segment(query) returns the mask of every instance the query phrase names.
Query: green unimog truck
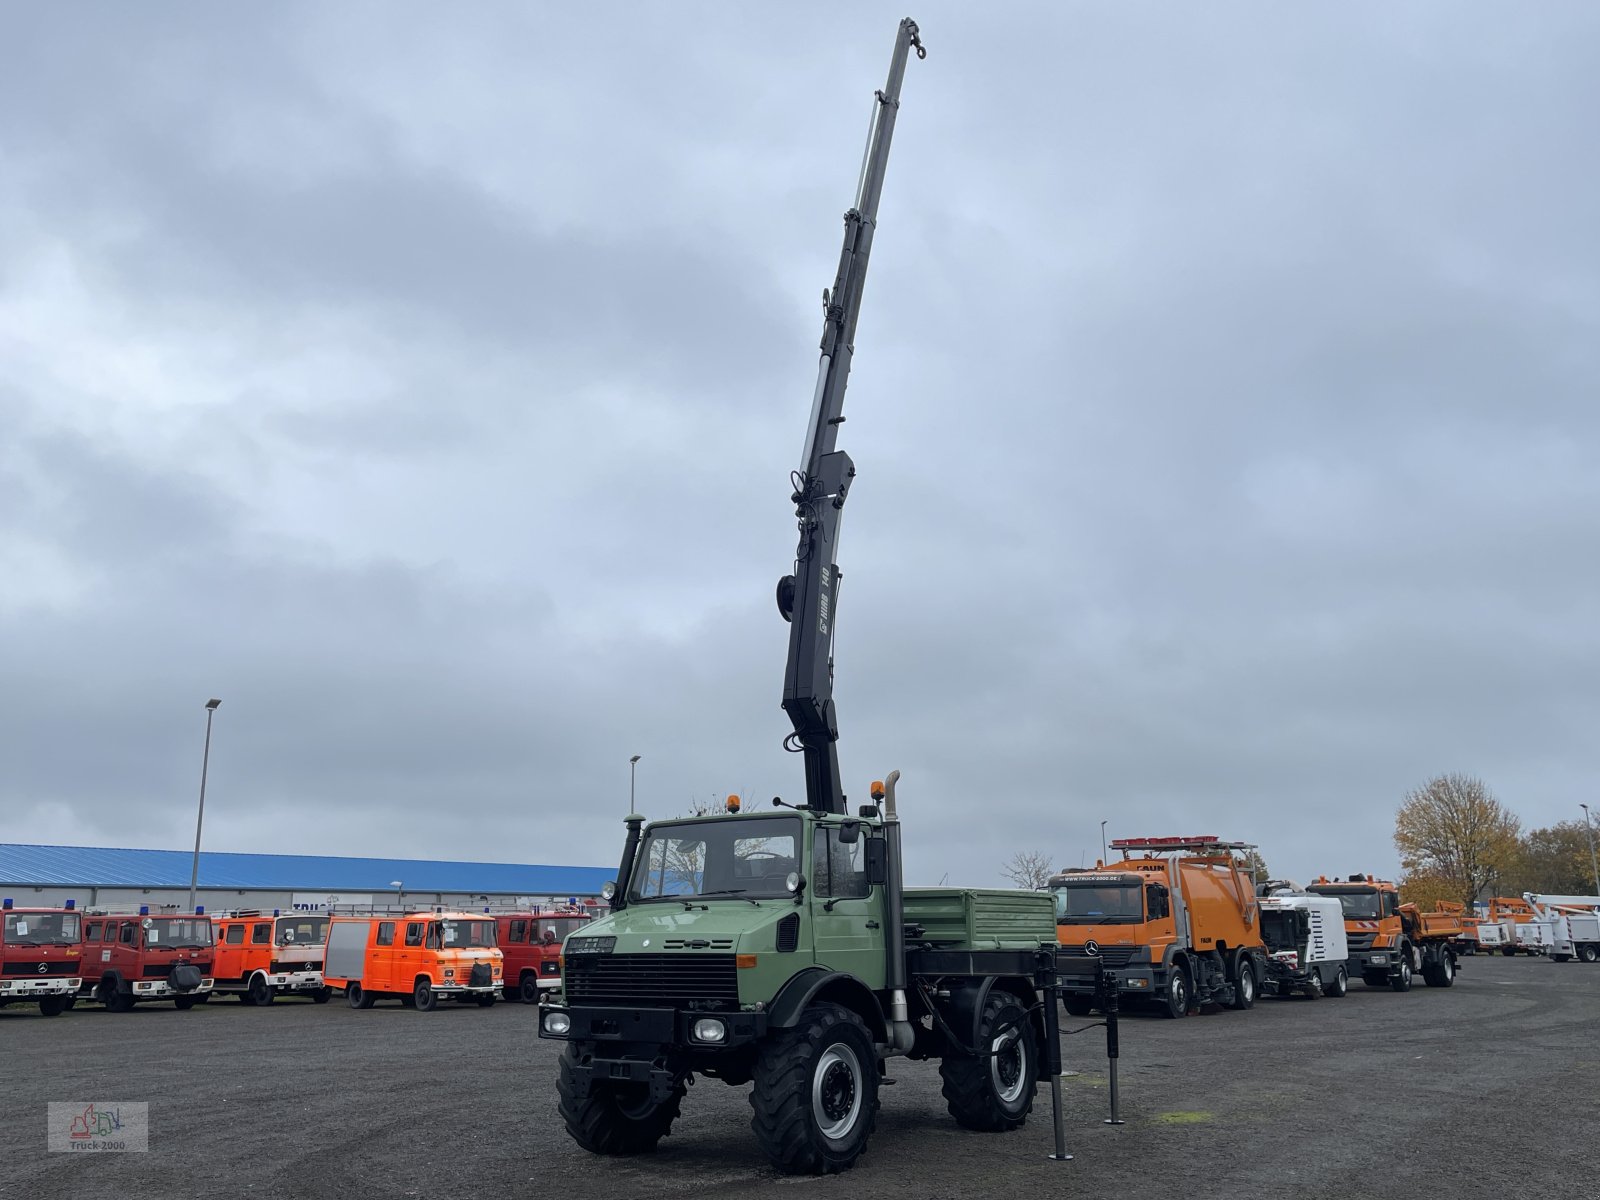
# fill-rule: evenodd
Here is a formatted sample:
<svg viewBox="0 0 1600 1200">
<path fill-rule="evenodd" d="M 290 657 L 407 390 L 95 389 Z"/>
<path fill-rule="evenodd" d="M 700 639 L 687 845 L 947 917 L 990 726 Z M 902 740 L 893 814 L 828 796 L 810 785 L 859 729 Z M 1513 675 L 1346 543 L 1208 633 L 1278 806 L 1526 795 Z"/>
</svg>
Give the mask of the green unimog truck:
<svg viewBox="0 0 1600 1200">
<path fill-rule="evenodd" d="M 773 1165 L 787 1173 L 841 1171 L 861 1154 L 874 1127 L 885 1060 L 937 1058 L 950 1114 L 966 1128 L 1001 1131 L 1021 1126 L 1033 1105 L 1036 1078 L 1057 1065 L 1054 898 L 1043 892 L 903 888 L 894 772 L 852 816 L 839 779 L 832 651 L 840 575 L 835 557 L 842 509 L 856 469 L 847 454 L 835 448 L 884 172 L 908 54 L 924 55 L 915 22 L 901 21 L 886 87 L 878 93 L 855 204 L 845 215 L 845 238 L 834 286 L 825 292 L 821 356 L 802 462 L 791 481 L 799 531 L 794 570 L 777 584 L 777 606 L 790 627 L 783 704 L 794 728 L 785 746 L 803 756 L 807 801 L 762 811 L 654 822 L 632 815 L 609 914 L 566 939 L 561 994 L 541 1006 L 540 1035 L 565 1041 L 559 1069 L 559 1107 L 570 1135 L 597 1155 L 648 1152 L 670 1130 L 693 1075 L 752 1084 L 753 1130 Z"/>
<path fill-rule="evenodd" d="M 655 822 L 630 817 L 627 849 L 610 899 L 614 911 L 565 941 L 562 993 L 541 1009 L 541 1036 L 566 1040 L 558 1083 L 560 1110 L 571 1136 L 595 1154 L 629 1154 L 652 1150 L 678 1115 L 690 1074 L 738 1085 L 750 1083 L 754 1135 L 775 1167 L 784 1172 L 836 1171 L 849 1167 L 864 1149 L 874 1124 L 886 1058 L 938 1059 L 948 1109 L 959 1125 L 998 1132 L 1023 1125 L 1032 1107 L 1047 1034 L 1043 1001 L 1053 994 L 1054 904 L 1048 893 L 1021 891 L 899 887 L 899 831 L 890 776 L 884 808 L 856 817 L 792 808 Z"/>
</svg>

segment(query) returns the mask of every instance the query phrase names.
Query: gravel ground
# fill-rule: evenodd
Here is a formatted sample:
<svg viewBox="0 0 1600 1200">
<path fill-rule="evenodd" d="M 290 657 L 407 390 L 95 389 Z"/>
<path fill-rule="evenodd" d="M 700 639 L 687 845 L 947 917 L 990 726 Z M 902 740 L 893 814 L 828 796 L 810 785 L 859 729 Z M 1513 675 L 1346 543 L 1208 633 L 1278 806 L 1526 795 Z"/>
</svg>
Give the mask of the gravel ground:
<svg viewBox="0 0 1600 1200">
<path fill-rule="evenodd" d="M 162 1197 L 220 1194 L 281 1197 L 529 1196 L 559 1192 L 576 1200 L 682 1195 L 739 1196 L 791 1185 L 829 1196 L 932 1198 L 1017 1193 L 1110 1197 L 1137 1189 L 1198 1199 L 1441 1196 L 1462 1200 L 1532 1196 L 1555 1200 L 1600 1197 L 1600 967 L 1483 957 L 1467 959 L 1455 988 L 1399 995 L 1355 986 L 1344 1000 L 1262 1000 L 1253 1011 L 1170 1020 L 1136 1015 L 1122 1022 L 1122 1127 L 1106 1126 L 1104 1038 L 1098 1028 L 1064 1038 L 1068 1140 L 1074 1162 L 1053 1163 L 1047 1087 L 1025 1129 L 999 1136 L 962 1132 L 944 1112 L 936 1064 L 897 1062 L 868 1154 L 845 1176 L 785 1181 L 768 1170 L 750 1135 L 747 1092 L 704 1079 L 689 1091 L 682 1119 L 654 1157 L 602 1160 L 580 1151 L 564 1134 L 554 1108 L 555 1045 L 534 1037 L 534 1009 L 507 1003 L 486 1010 L 449 1004 L 428 1015 L 387 1003 L 367 1012 L 287 1000 L 261 1011 L 221 999 L 183 1014 L 159 1003 L 121 1016 L 88 1005 L 50 1021 L 19 1005 L 0 1011 L 0 1197 Z M 149 1154 L 52 1154 L 44 1151 L 46 1101 L 149 1101 L 151 1126 Z"/>
</svg>

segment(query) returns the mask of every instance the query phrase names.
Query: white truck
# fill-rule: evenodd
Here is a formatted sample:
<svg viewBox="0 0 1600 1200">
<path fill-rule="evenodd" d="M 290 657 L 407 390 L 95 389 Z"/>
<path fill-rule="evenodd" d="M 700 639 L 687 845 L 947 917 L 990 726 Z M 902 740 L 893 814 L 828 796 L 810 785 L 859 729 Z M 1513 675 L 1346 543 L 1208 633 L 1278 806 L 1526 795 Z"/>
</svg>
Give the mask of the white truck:
<svg viewBox="0 0 1600 1200">
<path fill-rule="evenodd" d="M 1584 896 L 1560 896 L 1527 893 L 1523 896 L 1540 913 L 1540 920 L 1530 923 L 1549 927 L 1548 955 L 1554 962 L 1565 963 L 1575 958 L 1586 963 L 1600 962 L 1600 897 Z"/>
<path fill-rule="evenodd" d="M 1343 997 L 1348 991 L 1347 957 L 1349 953 L 1345 929 L 1343 907 L 1338 898 L 1305 893 L 1289 882 L 1270 882 L 1259 888 L 1260 933 L 1267 950 L 1267 974 L 1261 982 L 1263 994 L 1284 997 L 1298 994 L 1314 999 L 1322 996 Z"/>
</svg>

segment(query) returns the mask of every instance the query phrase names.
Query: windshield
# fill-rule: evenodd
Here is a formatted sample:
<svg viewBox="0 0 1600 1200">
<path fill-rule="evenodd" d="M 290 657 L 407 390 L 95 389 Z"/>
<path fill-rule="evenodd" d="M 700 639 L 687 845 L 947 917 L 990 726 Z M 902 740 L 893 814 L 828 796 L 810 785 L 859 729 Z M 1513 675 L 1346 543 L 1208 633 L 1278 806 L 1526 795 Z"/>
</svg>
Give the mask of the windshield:
<svg viewBox="0 0 1600 1200">
<path fill-rule="evenodd" d="M 1056 921 L 1061 924 L 1137 923 L 1143 919 L 1142 888 L 1138 883 L 1098 883 L 1077 882 L 1057 886 L 1054 890 L 1056 901 Z"/>
<path fill-rule="evenodd" d="M 443 948 L 491 948 L 496 946 L 496 926 L 492 919 L 467 921 L 461 920 L 441 920 L 437 924 Z"/>
<path fill-rule="evenodd" d="M 538 922 L 540 929 L 534 940 L 539 941 L 550 940 L 554 942 L 563 941 L 575 928 L 587 922 L 588 917 L 571 917 L 567 918 L 541 918 Z"/>
<path fill-rule="evenodd" d="M 803 836 L 800 819 L 786 816 L 734 817 L 653 828 L 641 845 L 630 893 L 634 900 L 685 898 L 698 895 L 778 897 L 787 895 L 785 880 L 790 873 L 797 871 Z"/>
<path fill-rule="evenodd" d="M 325 943 L 328 918 L 312 916 L 281 917 L 277 922 L 275 939 L 277 945 L 319 945 Z"/>
<path fill-rule="evenodd" d="M 1300 928 L 1304 921 L 1300 910 L 1262 911 L 1261 916 L 1261 938 L 1270 950 L 1298 950 L 1302 939 Z"/>
<path fill-rule="evenodd" d="M 155 948 L 199 948 L 213 945 L 212 926 L 210 919 L 202 916 L 198 918 L 148 918 L 150 924 L 145 930 L 145 946 Z"/>
<path fill-rule="evenodd" d="M 1373 889 L 1336 890 L 1324 887 L 1314 887 L 1310 890 L 1318 894 L 1332 896 L 1338 899 L 1343 907 L 1343 914 L 1346 919 L 1377 919 L 1381 917 L 1379 893 Z"/>
<path fill-rule="evenodd" d="M 4 942 L 15 945 L 76 944 L 80 939 L 80 917 L 75 913 L 7 913 L 4 922 Z"/>
</svg>

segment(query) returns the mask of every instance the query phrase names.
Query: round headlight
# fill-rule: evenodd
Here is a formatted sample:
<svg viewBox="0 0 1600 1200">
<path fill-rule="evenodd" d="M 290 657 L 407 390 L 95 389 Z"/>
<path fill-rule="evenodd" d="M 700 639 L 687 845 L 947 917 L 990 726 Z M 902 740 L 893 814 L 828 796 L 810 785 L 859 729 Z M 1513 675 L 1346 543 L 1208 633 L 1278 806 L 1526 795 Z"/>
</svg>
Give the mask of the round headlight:
<svg viewBox="0 0 1600 1200">
<path fill-rule="evenodd" d="M 614 881 L 608 881 L 601 888 L 601 893 L 602 898 L 609 901 L 615 897 L 617 889 Z"/>
<path fill-rule="evenodd" d="M 785 889 L 792 894 L 796 892 L 800 889 L 801 877 L 798 871 L 790 871 L 785 879 Z"/>
<path fill-rule="evenodd" d="M 544 1027 L 546 1031 L 554 1035 L 563 1036 L 570 1032 L 571 1025 L 570 1016 L 566 1012 L 548 1012 L 544 1019 Z"/>
<path fill-rule="evenodd" d="M 699 1019 L 693 1025 L 693 1036 L 698 1041 L 710 1043 L 720 1043 L 725 1039 L 726 1031 L 723 1021 L 712 1019 Z"/>
</svg>

